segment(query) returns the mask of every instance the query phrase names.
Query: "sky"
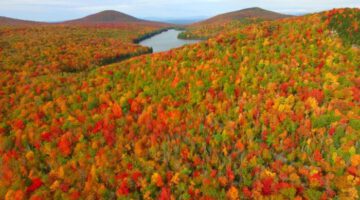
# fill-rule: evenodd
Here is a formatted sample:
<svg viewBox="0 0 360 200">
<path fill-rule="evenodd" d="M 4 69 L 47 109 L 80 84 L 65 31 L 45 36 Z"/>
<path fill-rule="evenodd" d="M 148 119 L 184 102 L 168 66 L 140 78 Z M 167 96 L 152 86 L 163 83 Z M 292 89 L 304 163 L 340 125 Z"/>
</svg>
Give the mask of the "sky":
<svg viewBox="0 0 360 200">
<path fill-rule="evenodd" d="M 161 20 L 178 19 L 207 18 L 219 14 L 231 11 L 252 7 L 259 7 L 270 10 L 288 14 L 300 14 L 314 12 L 342 7 L 360 7 L 360 0 L 0 0 L 0 16 L 39 21 L 55 22 L 78 18 L 91 14 L 105 10 L 115 10 L 129 14 L 142 19 L 159 19 Z"/>
</svg>

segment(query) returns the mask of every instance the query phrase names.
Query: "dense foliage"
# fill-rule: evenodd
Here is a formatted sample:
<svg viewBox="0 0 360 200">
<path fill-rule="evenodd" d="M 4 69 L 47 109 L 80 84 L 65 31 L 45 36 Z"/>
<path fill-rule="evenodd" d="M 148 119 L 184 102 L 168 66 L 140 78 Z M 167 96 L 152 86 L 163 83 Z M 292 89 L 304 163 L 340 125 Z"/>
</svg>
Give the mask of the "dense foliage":
<svg viewBox="0 0 360 200">
<path fill-rule="evenodd" d="M 134 44 L 133 41 L 160 28 L 162 25 L 132 24 L 119 24 L 117 25 L 79 26 L 54 25 L 42 26 L 12 27 L 0 27 L 0 69 L 14 71 L 31 71 L 37 74 L 50 73 L 62 71 L 68 72 L 79 71 L 92 68 L 96 66 L 107 64 L 133 56 L 151 52 L 151 49 Z"/>
<path fill-rule="evenodd" d="M 360 24 L 360 12 L 357 12 L 359 11 L 354 9 L 354 10 L 349 9 L 347 10 L 333 10 L 327 13 L 328 14 L 324 17 L 331 28 L 346 42 L 350 44 L 353 44 L 360 45 L 360 30 L 359 32 Z"/>
<path fill-rule="evenodd" d="M 230 29 L 208 41 L 163 53 L 137 57 L 121 63 L 95 69 L 89 72 L 69 74 L 51 74 L 33 77 L 30 72 L 14 73 L 10 71 L 0 71 L 0 103 L 2 107 L 0 115 L 0 197 L 7 199 L 77 199 L 81 196 L 93 199 L 99 198 L 110 199 L 258 199 L 262 197 L 277 199 L 325 199 L 329 198 L 358 199 L 360 182 L 360 51 L 343 42 L 332 30 L 324 18 L 328 13 L 324 13 L 278 21 L 266 22 Z M 336 16 L 360 10 L 337 10 Z"/>
<path fill-rule="evenodd" d="M 225 32 L 231 30 L 235 28 L 243 27 L 250 24 L 258 23 L 262 21 L 261 19 L 250 19 L 244 18 L 246 19 L 238 20 L 225 21 L 210 23 L 200 23 L 191 25 L 187 27 L 186 26 L 186 31 L 180 33 L 178 37 L 181 39 L 207 39 L 215 36 L 222 32 Z"/>
</svg>

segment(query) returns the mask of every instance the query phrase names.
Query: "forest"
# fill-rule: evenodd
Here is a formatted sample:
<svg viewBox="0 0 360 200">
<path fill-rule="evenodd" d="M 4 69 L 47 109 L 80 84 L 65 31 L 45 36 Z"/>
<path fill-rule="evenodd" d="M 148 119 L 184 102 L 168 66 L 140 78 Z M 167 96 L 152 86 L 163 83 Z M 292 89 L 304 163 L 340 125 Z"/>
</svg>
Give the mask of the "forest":
<svg viewBox="0 0 360 200">
<path fill-rule="evenodd" d="M 162 24 L 70 25 L 1 26 L 0 34 L 0 199 L 188 199 L 359 199 L 360 185 L 360 9 L 335 9 L 323 12 L 273 20 L 252 19 L 224 21 L 211 24 L 191 25 L 178 37 L 207 39 L 201 42 L 161 53 L 151 54 L 151 50 L 133 42 L 168 27 Z"/>
</svg>

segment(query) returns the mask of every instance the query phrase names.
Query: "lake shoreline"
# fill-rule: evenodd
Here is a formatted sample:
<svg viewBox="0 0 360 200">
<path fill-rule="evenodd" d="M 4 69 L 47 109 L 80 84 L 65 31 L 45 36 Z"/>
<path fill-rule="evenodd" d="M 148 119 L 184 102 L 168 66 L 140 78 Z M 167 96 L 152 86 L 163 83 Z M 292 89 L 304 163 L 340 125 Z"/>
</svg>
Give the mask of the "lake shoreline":
<svg viewBox="0 0 360 200">
<path fill-rule="evenodd" d="M 166 27 L 168 28 L 164 28 L 156 30 L 152 32 L 147 33 L 143 35 L 142 35 L 135 39 L 133 39 L 133 43 L 138 44 L 143 41 L 152 37 L 160 34 L 169 30 L 178 30 L 185 31 L 185 29 L 180 27 Z"/>
<path fill-rule="evenodd" d="M 151 48 L 153 49 L 153 53 L 162 52 L 166 51 L 186 45 L 191 44 L 197 43 L 202 41 L 204 40 L 186 40 L 179 38 L 180 34 L 185 31 L 184 29 L 176 28 L 168 28 L 152 33 L 154 34 L 148 34 L 145 36 L 141 38 L 143 39 L 136 44 L 138 44 L 142 46 Z"/>
</svg>

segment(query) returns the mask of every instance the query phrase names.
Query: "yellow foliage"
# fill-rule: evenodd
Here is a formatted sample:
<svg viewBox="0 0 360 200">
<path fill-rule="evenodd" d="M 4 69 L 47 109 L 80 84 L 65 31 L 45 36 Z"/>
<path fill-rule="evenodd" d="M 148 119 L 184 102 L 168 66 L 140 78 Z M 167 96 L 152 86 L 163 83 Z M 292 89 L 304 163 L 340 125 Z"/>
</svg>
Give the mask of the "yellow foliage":
<svg viewBox="0 0 360 200">
<path fill-rule="evenodd" d="M 19 190 L 18 191 L 10 190 L 6 193 L 5 198 L 5 200 L 21 200 L 25 198 L 24 195 L 23 191 Z"/>
<path fill-rule="evenodd" d="M 232 200 L 236 200 L 239 199 L 239 193 L 237 189 L 233 186 L 227 191 L 227 195 L 228 199 Z"/>
<path fill-rule="evenodd" d="M 267 38 L 266 38 L 263 43 L 263 46 L 268 46 L 270 43 L 269 39 Z"/>
<path fill-rule="evenodd" d="M 56 180 L 50 187 L 51 190 L 54 191 L 55 191 L 59 188 L 60 184 L 58 180 Z"/>
<path fill-rule="evenodd" d="M 179 173 L 174 173 L 176 174 L 172 177 L 171 182 L 172 183 L 176 185 L 179 183 Z"/>
<path fill-rule="evenodd" d="M 34 158 L 34 152 L 32 151 L 28 151 L 26 154 L 26 158 L 30 161 L 32 161 Z"/>
<path fill-rule="evenodd" d="M 138 140 L 135 144 L 134 149 L 135 155 L 139 157 L 143 156 L 144 152 L 143 146 L 143 142 L 141 139 L 139 142 Z"/>
<path fill-rule="evenodd" d="M 300 181 L 300 177 L 295 173 L 291 173 L 289 177 L 290 180 L 295 183 L 299 183 Z"/>
<path fill-rule="evenodd" d="M 151 183 L 152 183 L 158 186 L 159 187 L 161 187 L 163 185 L 162 178 L 159 174 L 155 172 L 152 176 L 151 179 Z"/>
<path fill-rule="evenodd" d="M 64 167 L 62 165 L 58 170 L 58 174 L 57 174 L 59 178 L 64 178 L 64 173 L 65 175 L 64 171 Z"/>
<path fill-rule="evenodd" d="M 96 169 L 95 165 L 92 165 L 91 169 L 90 174 L 93 180 L 96 176 Z"/>
<path fill-rule="evenodd" d="M 358 154 L 354 155 L 351 157 L 351 164 L 356 167 L 360 165 L 360 155 Z"/>
<path fill-rule="evenodd" d="M 306 101 L 307 104 L 311 106 L 312 110 L 313 108 L 314 110 L 318 108 L 318 103 L 316 99 L 312 97 L 309 97 Z"/>
</svg>

